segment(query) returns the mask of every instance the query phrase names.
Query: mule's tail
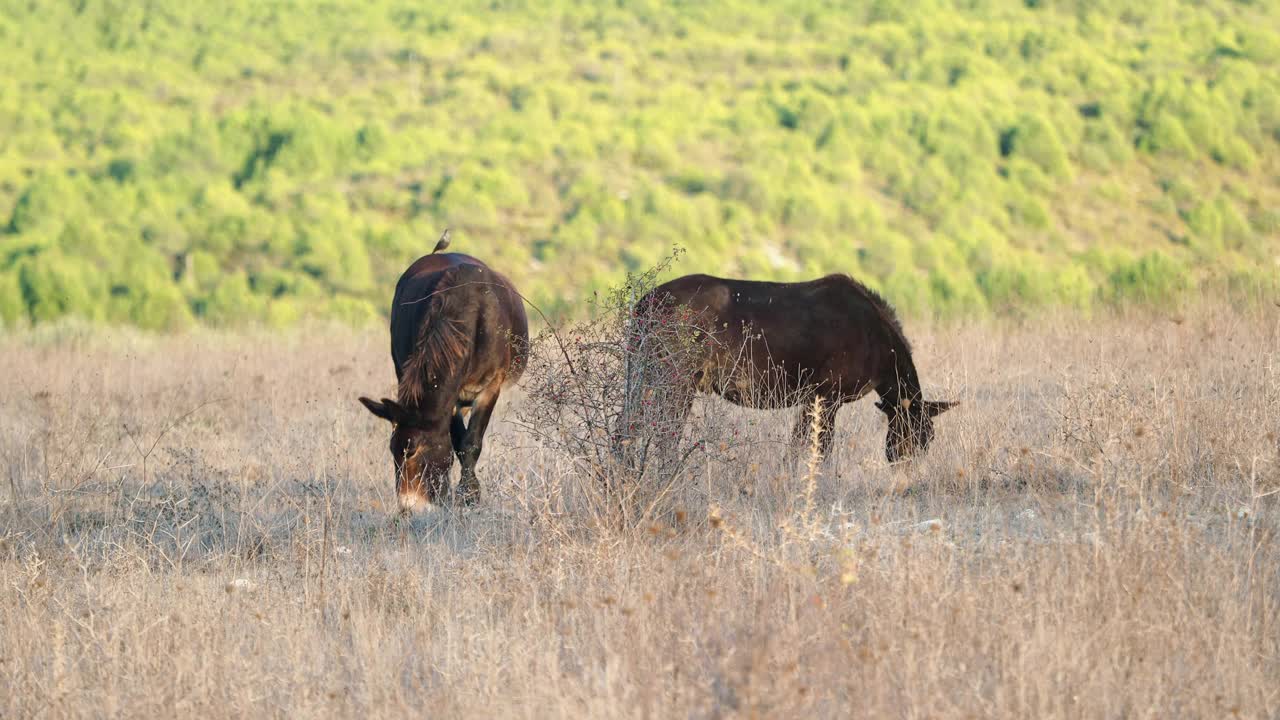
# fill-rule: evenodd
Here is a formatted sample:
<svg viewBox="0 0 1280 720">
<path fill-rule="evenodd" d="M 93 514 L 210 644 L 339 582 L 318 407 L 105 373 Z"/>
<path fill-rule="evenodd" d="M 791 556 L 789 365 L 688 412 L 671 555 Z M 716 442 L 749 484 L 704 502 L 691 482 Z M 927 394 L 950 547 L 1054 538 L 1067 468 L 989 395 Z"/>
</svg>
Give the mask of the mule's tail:
<svg viewBox="0 0 1280 720">
<path fill-rule="evenodd" d="M 461 265 L 446 269 L 426 300 L 427 306 L 421 318 L 419 333 L 412 355 L 406 364 L 399 387 L 399 402 L 417 405 L 428 394 L 462 381 L 461 376 L 473 352 L 481 303 L 476 301 L 479 287 L 471 287 L 486 280 L 482 269 L 471 265 Z"/>
</svg>

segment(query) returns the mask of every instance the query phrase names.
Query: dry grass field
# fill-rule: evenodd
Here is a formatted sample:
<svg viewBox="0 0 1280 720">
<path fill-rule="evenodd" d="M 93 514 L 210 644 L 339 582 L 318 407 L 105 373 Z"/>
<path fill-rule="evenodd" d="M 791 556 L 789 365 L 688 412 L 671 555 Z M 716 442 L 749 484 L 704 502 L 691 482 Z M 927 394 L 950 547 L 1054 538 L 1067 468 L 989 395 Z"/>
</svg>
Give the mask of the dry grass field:
<svg viewBox="0 0 1280 720">
<path fill-rule="evenodd" d="M 432 510 L 397 524 L 386 427 L 354 399 L 392 389 L 385 331 L 324 329 L 286 334 L 148 336 L 61 326 L 0 337 L 0 717 L 353 717 L 1278 717 L 1280 706 L 1280 315 L 1267 310 L 1207 309 L 1176 317 L 1075 318 L 934 327 L 907 323 L 928 395 L 963 401 L 938 421 L 938 438 L 926 457 L 902 469 L 883 460 L 884 421 L 868 399 L 841 411 L 835 455 L 811 470 L 782 452 L 797 412 L 755 413 L 702 399 L 696 412 L 733 423 L 748 440 L 677 489 L 650 520 L 622 526 L 604 521 L 574 460 L 538 446 L 512 422 L 521 391 L 505 395 L 479 465 L 485 498 L 474 511 Z"/>
</svg>

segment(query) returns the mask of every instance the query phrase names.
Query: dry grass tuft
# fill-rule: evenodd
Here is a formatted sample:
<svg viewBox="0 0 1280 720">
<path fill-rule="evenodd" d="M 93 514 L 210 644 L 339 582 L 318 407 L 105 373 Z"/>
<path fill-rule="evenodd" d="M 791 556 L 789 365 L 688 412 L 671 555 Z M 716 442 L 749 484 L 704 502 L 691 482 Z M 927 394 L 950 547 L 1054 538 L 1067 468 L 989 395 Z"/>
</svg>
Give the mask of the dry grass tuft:
<svg viewBox="0 0 1280 720">
<path fill-rule="evenodd" d="M 161 338 L 49 328 L 0 340 L 0 457 L 6 477 L 0 496 L 0 705 L 2 717 L 202 714 L 320 716 L 815 717 L 1276 717 L 1280 709 L 1280 320 L 1207 309 L 1178 323 L 1150 318 L 1044 321 L 1039 328 L 982 325 L 910 330 L 929 393 L 964 401 L 938 422 L 938 438 L 927 456 L 905 469 L 883 463 L 884 421 L 868 400 L 842 410 L 833 456 L 819 464 L 786 458 L 792 411 L 751 412 L 700 399 L 694 413 L 726 418 L 749 438 L 675 491 L 670 512 L 634 527 L 599 522 L 575 459 L 537 446 L 509 420 L 523 399 L 508 395 L 492 428 L 480 467 L 487 501 L 473 512 L 434 511 L 397 525 L 385 427 L 355 403 L 356 394 L 392 387 L 384 336 L 331 330 L 281 337 L 205 334 Z"/>
</svg>

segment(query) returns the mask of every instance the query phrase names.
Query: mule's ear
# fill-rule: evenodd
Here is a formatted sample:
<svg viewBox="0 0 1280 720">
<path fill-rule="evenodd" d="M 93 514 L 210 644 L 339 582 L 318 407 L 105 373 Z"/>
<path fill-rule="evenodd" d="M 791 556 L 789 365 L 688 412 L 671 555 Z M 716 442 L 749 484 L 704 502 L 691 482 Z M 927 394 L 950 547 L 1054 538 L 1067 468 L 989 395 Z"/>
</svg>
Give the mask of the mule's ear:
<svg viewBox="0 0 1280 720">
<path fill-rule="evenodd" d="M 394 401 L 386 398 L 379 402 L 363 396 L 358 399 L 371 413 L 394 424 L 401 423 L 405 415 L 404 408 Z"/>
<path fill-rule="evenodd" d="M 929 417 L 934 417 L 946 411 L 959 404 L 958 401 L 923 401 L 925 411 Z"/>
</svg>

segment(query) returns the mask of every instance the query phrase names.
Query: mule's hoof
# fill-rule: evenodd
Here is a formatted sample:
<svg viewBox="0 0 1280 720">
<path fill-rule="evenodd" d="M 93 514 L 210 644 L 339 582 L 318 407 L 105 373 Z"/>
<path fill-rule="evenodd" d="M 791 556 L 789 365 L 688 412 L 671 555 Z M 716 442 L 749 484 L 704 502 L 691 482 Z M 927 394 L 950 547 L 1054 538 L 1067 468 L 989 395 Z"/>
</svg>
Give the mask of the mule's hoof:
<svg viewBox="0 0 1280 720">
<path fill-rule="evenodd" d="M 456 500 L 462 505 L 468 507 L 472 507 L 479 503 L 481 492 L 478 482 L 473 481 L 471 482 L 461 483 L 457 489 Z"/>
</svg>

